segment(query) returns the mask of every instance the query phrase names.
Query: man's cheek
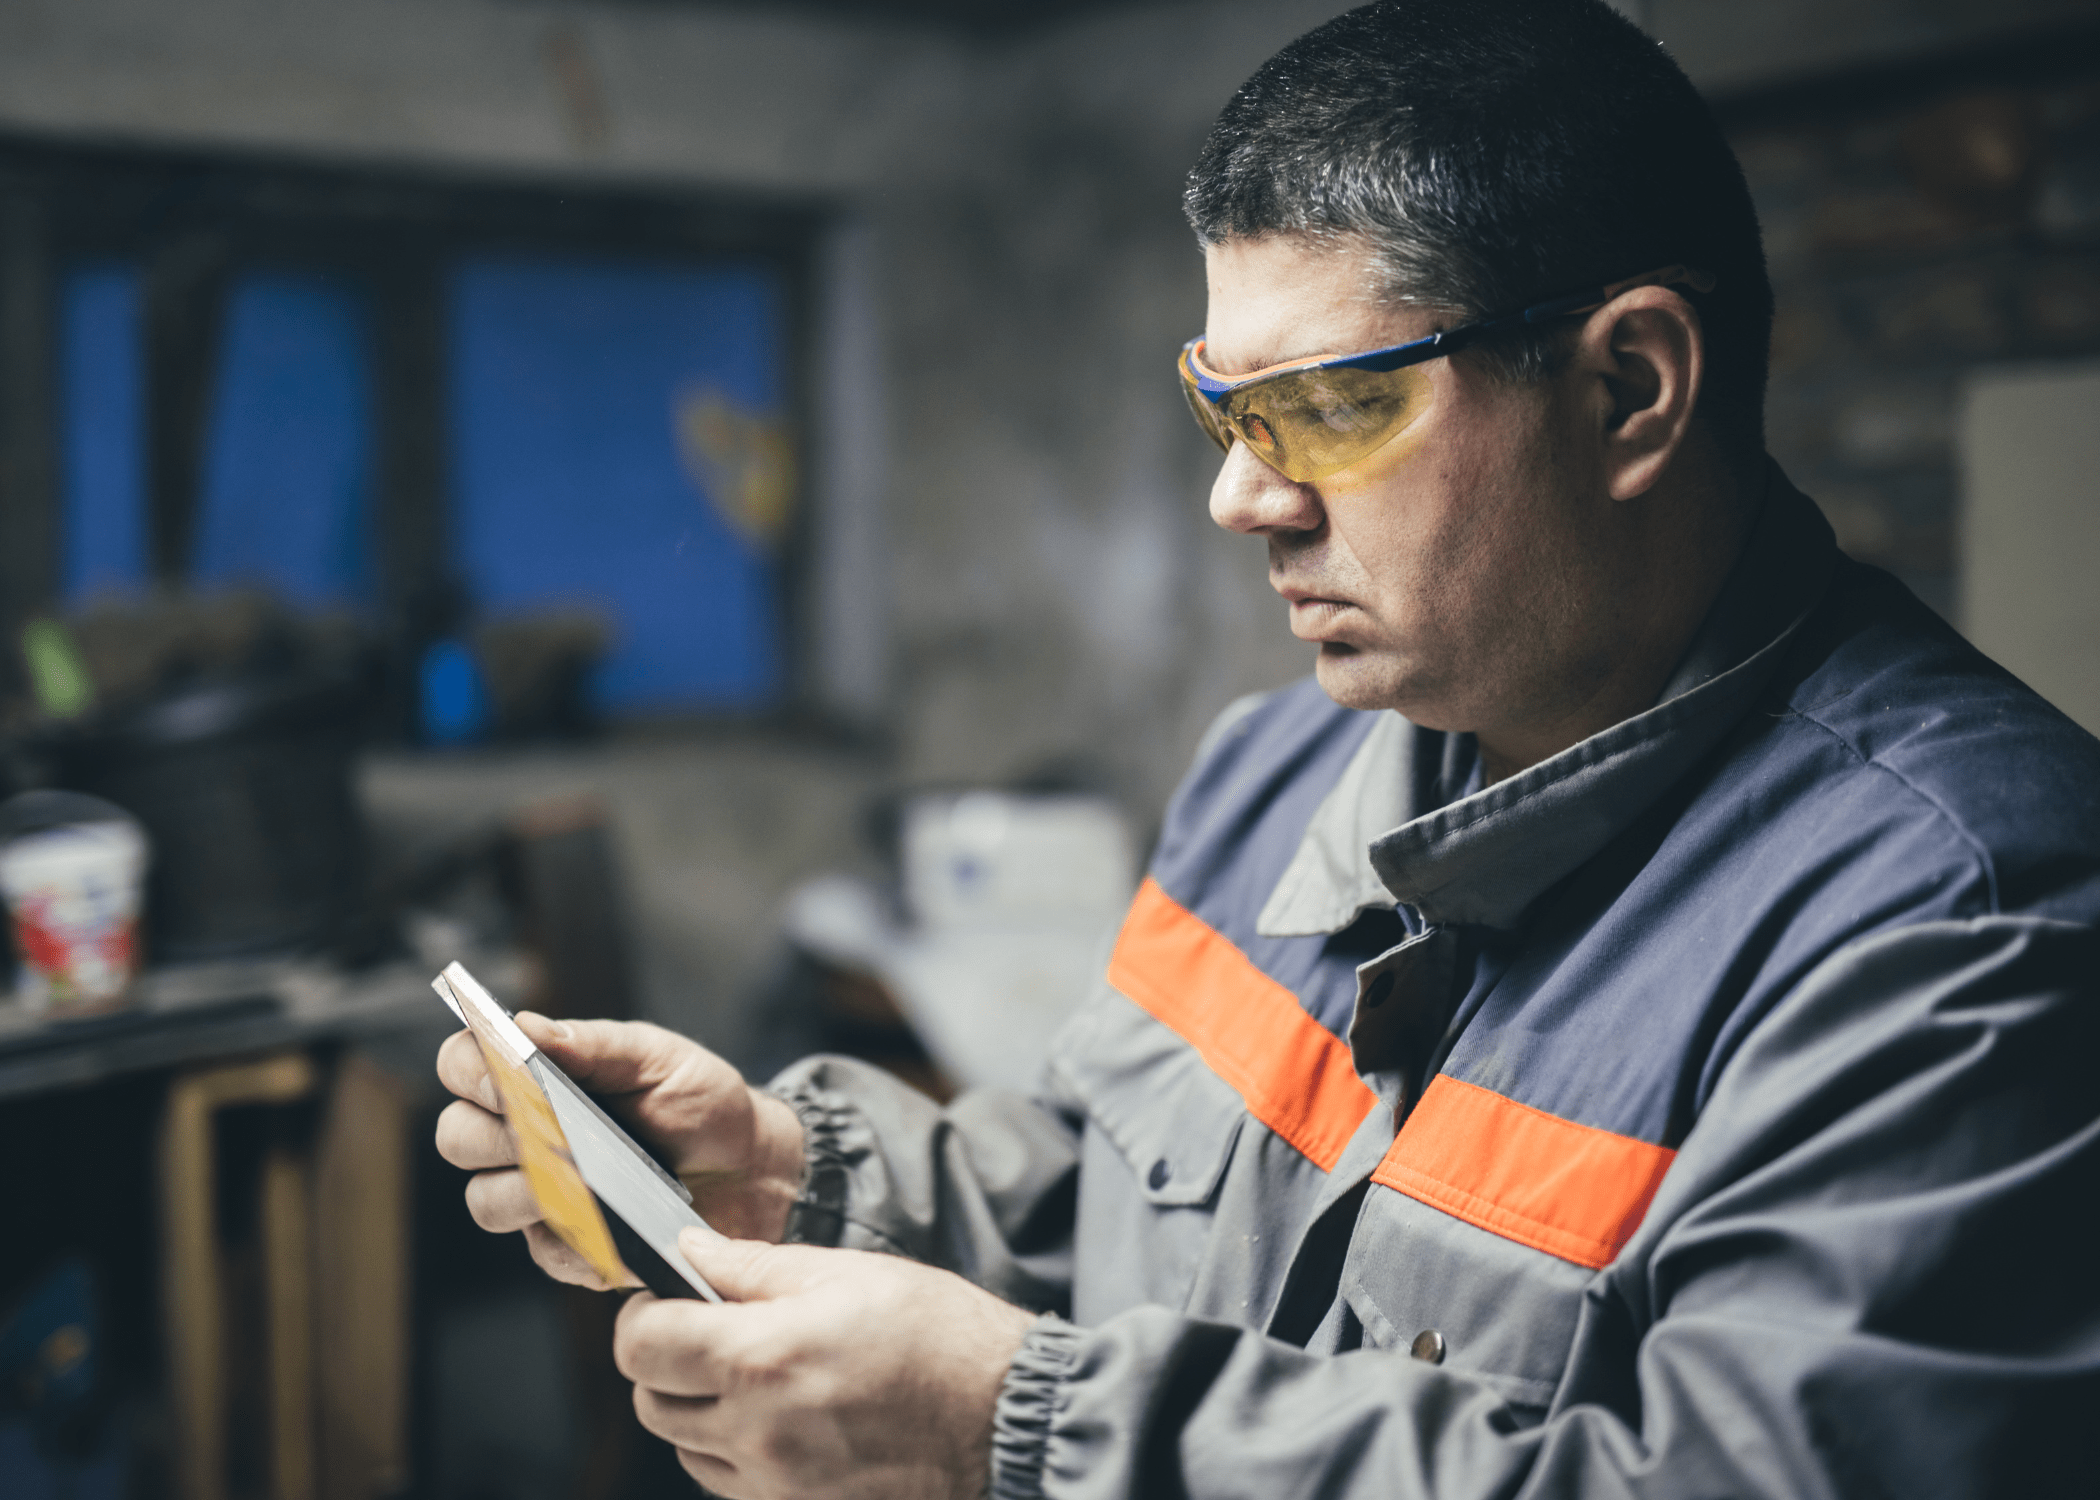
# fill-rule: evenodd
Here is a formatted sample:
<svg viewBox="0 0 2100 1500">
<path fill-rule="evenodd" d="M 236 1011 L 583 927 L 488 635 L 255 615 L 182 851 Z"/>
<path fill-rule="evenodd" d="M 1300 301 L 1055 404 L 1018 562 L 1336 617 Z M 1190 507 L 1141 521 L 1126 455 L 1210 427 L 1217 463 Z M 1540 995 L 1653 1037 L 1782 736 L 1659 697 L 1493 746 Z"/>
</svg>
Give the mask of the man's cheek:
<svg viewBox="0 0 2100 1500">
<path fill-rule="evenodd" d="M 1416 466 L 1417 456 L 1432 445 L 1433 430 L 1437 425 L 1432 414 L 1415 421 L 1379 448 L 1344 469 L 1317 481 L 1314 488 L 1328 501 L 1347 501 L 1378 492 L 1406 478 Z"/>
</svg>

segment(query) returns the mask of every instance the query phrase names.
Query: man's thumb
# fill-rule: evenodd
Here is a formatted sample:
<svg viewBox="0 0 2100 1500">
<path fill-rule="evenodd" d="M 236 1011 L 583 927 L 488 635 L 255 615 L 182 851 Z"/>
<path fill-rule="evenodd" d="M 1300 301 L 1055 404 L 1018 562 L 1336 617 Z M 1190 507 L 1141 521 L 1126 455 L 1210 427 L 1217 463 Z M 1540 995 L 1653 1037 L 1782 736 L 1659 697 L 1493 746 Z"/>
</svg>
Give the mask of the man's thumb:
<svg viewBox="0 0 2100 1500">
<path fill-rule="evenodd" d="M 530 1010 L 517 1012 L 513 1018 L 519 1026 L 537 1046 L 544 1048 L 569 1048 L 577 1039 L 575 1028 L 568 1022 L 549 1018 Z"/>
<path fill-rule="evenodd" d="M 606 1093 L 628 1093 L 647 1087 L 667 1071 L 667 1061 L 658 1055 L 663 1051 L 663 1039 L 653 1027 L 605 1020 L 557 1021 L 526 1010 L 514 1017 L 525 1034 L 575 1081 Z"/>
<path fill-rule="evenodd" d="M 695 1270 L 728 1302 L 764 1301 L 799 1291 L 803 1278 L 794 1264 L 802 1247 L 772 1245 L 763 1241 L 731 1239 L 710 1231 L 688 1228 L 680 1233 L 679 1247 Z"/>
</svg>

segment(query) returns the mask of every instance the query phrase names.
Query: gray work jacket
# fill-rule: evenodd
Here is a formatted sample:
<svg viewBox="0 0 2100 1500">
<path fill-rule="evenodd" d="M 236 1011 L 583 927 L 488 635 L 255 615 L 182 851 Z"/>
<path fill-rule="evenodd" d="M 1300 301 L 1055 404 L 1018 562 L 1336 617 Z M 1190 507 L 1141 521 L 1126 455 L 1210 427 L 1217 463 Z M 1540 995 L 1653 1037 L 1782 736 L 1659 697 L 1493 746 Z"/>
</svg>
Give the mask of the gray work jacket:
<svg viewBox="0 0 2100 1500">
<path fill-rule="evenodd" d="M 2100 1277 L 2089 1229 L 2100 1194 L 2100 745 L 1970 648 L 1894 581 L 1839 555 L 1817 510 L 1776 476 L 1751 544 L 1657 707 L 1481 791 L 1470 740 L 1335 706 L 1308 683 L 1233 709 L 1200 750 L 1100 984 L 1058 1038 L 1039 1097 L 976 1091 L 941 1108 L 862 1063 L 813 1058 L 775 1080 L 808 1128 L 809 1170 L 792 1237 L 914 1255 L 1045 1312 L 1009 1372 L 995 1416 L 996 1497 L 1921 1496 L 2100 1492 Z"/>
</svg>

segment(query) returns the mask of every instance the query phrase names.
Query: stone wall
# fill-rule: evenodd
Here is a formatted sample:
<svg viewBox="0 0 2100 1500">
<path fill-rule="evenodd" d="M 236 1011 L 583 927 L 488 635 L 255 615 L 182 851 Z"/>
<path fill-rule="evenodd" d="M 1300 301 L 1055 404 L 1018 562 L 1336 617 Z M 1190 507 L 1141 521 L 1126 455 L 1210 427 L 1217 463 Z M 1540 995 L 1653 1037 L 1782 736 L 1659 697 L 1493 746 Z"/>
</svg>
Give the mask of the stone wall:
<svg viewBox="0 0 2100 1500">
<path fill-rule="evenodd" d="M 1958 496 L 1954 414 L 1962 376 L 1981 364 L 2086 357 L 2100 351 L 2100 47 L 2090 39 L 2029 44 L 1931 68 L 1854 76 L 1827 85 L 1733 100 L 1722 111 L 1759 205 L 1778 303 L 1768 415 L 1770 448 L 1796 481 L 1819 500 L 1848 552 L 1896 571 L 1936 608 L 1952 616 L 1956 600 Z"/>
</svg>

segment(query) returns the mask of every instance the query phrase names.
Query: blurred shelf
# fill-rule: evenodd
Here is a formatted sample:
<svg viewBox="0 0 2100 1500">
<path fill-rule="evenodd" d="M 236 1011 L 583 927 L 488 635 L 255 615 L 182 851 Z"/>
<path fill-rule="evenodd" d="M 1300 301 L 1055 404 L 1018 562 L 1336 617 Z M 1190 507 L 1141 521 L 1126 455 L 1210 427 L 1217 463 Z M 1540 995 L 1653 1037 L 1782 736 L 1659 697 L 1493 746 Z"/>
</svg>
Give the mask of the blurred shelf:
<svg viewBox="0 0 2100 1500">
<path fill-rule="evenodd" d="M 406 961 L 352 974 L 314 964 L 279 960 L 189 965 L 150 972 L 142 977 L 134 1004 L 125 1011 L 57 1021 L 33 1014 L 17 1000 L 0 1001 L 0 1100 L 21 1098 L 204 1061 L 429 1026 L 440 1003 L 428 987 L 434 967 Z M 468 962 L 498 995 L 516 994 L 522 961 L 511 955 L 476 955 Z"/>
</svg>

